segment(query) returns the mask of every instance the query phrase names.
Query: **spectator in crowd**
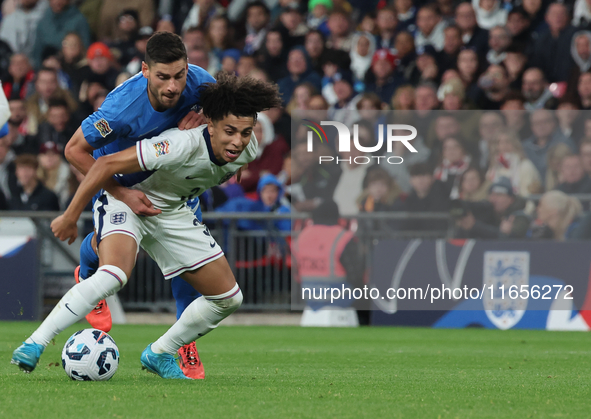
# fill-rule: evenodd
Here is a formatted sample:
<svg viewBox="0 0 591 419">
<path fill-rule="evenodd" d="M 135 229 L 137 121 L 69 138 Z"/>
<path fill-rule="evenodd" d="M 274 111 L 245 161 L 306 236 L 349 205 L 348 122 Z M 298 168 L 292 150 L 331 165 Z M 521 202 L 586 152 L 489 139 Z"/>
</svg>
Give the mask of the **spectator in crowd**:
<svg viewBox="0 0 591 419">
<path fill-rule="evenodd" d="M 478 54 L 476 55 L 484 56 L 488 50 L 488 31 L 478 26 L 476 16 L 473 8 L 470 2 L 462 2 L 456 7 L 455 18 L 456 25 L 460 28 L 464 46 L 473 50 Z"/>
<path fill-rule="evenodd" d="M 559 143 L 548 149 L 546 157 L 546 164 L 547 168 L 544 181 L 545 179 L 544 190 L 550 190 L 555 189 L 560 182 L 560 171 L 563 159 L 573 153 L 572 150 L 566 143 Z"/>
<path fill-rule="evenodd" d="M 332 151 L 325 146 L 315 147 L 312 152 L 307 152 L 307 145 L 305 141 L 301 141 L 296 143 L 293 149 L 291 197 L 293 207 L 298 211 L 311 211 L 326 199 L 332 197 L 342 171 L 339 165 L 334 164 L 322 165 L 317 164 L 320 155 L 328 156 Z"/>
<path fill-rule="evenodd" d="M 43 23 L 38 25 L 35 40 L 33 51 L 33 59 L 35 66 L 40 67 L 44 55 L 47 48 L 61 49 L 61 44 L 64 38 L 68 33 L 73 32 L 78 33 L 82 39 L 86 48 L 90 43 L 90 30 L 87 22 L 84 16 L 80 13 L 76 7 L 70 4 L 70 0 L 49 0 L 49 7 L 45 12 L 41 20 Z"/>
<path fill-rule="evenodd" d="M 523 73 L 522 93 L 526 101 L 524 105 L 526 110 L 531 111 L 538 109 L 552 109 L 557 106 L 557 102 L 549 88 L 548 83 L 544 76 L 544 73 L 538 68 L 530 68 Z"/>
<path fill-rule="evenodd" d="M 591 140 L 585 139 L 579 144 L 579 154 L 581 157 L 581 161 L 584 172 L 589 176 L 591 176 Z"/>
<path fill-rule="evenodd" d="M 256 61 L 254 56 L 246 55 L 243 54 L 238 61 L 236 69 L 236 73 L 238 77 L 242 77 L 249 76 L 252 71 L 257 68 Z"/>
<path fill-rule="evenodd" d="M 155 15 L 154 6 L 152 2 L 146 2 L 142 0 L 103 0 L 99 16 L 99 22 L 97 34 L 97 39 L 102 42 L 116 42 L 124 39 L 127 35 L 122 27 L 120 27 L 118 18 L 125 10 L 133 10 L 137 13 L 139 21 L 139 27 L 149 26 L 154 23 Z"/>
<path fill-rule="evenodd" d="M 529 116 L 527 111 L 525 111 L 525 99 L 521 93 L 513 91 L 509 93 L 501 106 L 501 112 L 505 118 L 506 124 L 508 128 L 517 133 L 518 137 L 521 139 L 526 139 L 532 135 L 529 123 Z"/>
<path fill-rule="evenodd" d="M 251 192 L 256 190 L 260 178 L 265 174 L 270 173 L 276 176 L 282 170 L 283 164 L 283 157 L 289 153 L 289 146 L 285 140 L 275 135 L 275 131 L 272 122 L 266 114 L 259 113 L 257 119 L 254 130 L 259 146 L 257 152 L 257 158 L 249 164 L 247 168 L 243 170 L 240 184 L 246 193 Z"/>
<path fill-rule="evenodd" d="M 206 38 L 208 47 L 217 58 L 218 61 L 221 61 L 223 53 L 226 49 L 234 48 L 233 35 L 230 22 L 226 16 L 222 15 L 216 15 L 211 18 L 207 31 L 207 34 Z M 185 33 L 185 43 L 189 49 L 194 48 L 203 48 L 207 46 L 198 40 L 202 31 L 198 28 L 189 28 Z"/>
<path fill-rule="evenodd" d="M 438 58 L 438 64 L 442 73 L 449 69 L 455 68 L 458 55 L 463 45 L 461 31 L 459 27 L 455 25 L 449 25 L 444 30 L 444 42 L 442 50 Z"/>
<path fill-rule="evenodd" d="M 357 82 L 363 82 L 365 78 L 366 73 L 371 66 L 372 61 L 376 48 L 376 44 L 375 39 L 371 33 L 356 33 L 352 39 L 352 47 L 350 53 L 351 63 L 351 67 L 354 77 Z"/>
<path fill-rule="evenodd" d="M 292 97 L 292 98 L 287 106 L 286 105 L 285 111 L 293 117 L 298 117 L 294 114 L 291 113 L 294 111 L 303 111 L 308 109 L 310 100 L 317 92 L 313 85 L 307 82 L 305 82 L 297 86 Z M 299 113 L 299 117 L 303 113 Z"/>
<path fill-rule="evenodd" d="M 114 58 L 110 50 L 107 45 L 101 42 L 96 42 L 89 47 L 86 55 L 88 64 L 80 68 L 76 73 L 74 81 L 74 89 L 77 97 L 85 97 L 89 82 L 95 82 L 99 83 L 109 91 L 116 87 L 116 80 L 119 73 L 113 66 Z"/>
<path fill-rule="evenodd" d="M 215 76 L 218 70 L 217 66 L 210 63 L 210 57 L 208 51 L 204 48 L 195 48 L 188 50 L 187 55 L 189 64 L 196 65 L 206 70 L 210 75 Z"/>
<path fill-rule="evenodd" d="M 51 142 L 55 144 L 62 150 L 75 132 L 78 125 L 72 118 L 67 104 L 64 100 L 56 99 L 51 99 L 48 104 L 48 108 L 46 120 L 40 124 L 37 136 L 37 150 L 44 144 Z"/>
<path fill-rule="evenodd" d="M 286 214 L 290 213 L 290 208 L 284 205 L 280 202 L 284 192 L 283 186 L 273 174 L 266 174 L 259 179 L 257 189 L 258 200 L 253 200 L 243 197 L 231 199 L 224 204 L 215 209 L 219 212 L 262 212 L 269 213 Z M 267 230 L 270 224 L 264 221 L 242 219 L 237 222 L 238 228 L 244 230 Z M 274 228 L 280 231 L 291 231 L 291 220 L 279 219 L 272 223 Z"/>
<path fill-rule="evenodd" d="M 503 8 L 500 0 L 472 0 L 472 5 L 476 14 L 476 19 L 479 27 L 486 30 L 490 30 L 495 27 L 504 26 L 507 20 L 507 11 Z"/>
<path fill-rule="evenodd" d="M 118 41 L 112 42 L 110 45 L 113 50 L 113 53 L 118 57 L 117 62 L 123 66 L 127 65 L 131 59 L 135 56 L 136 52 L 135 43 L 140 27 L 139 18 L 137 11 L 133 9 L 128 9 L 120 12 L 118 19 L 118 28 L 121 34 Z"/>
<path fill-rule="evenodd" d="M 29 154 L 23 154 L 16 157 L 14 162 L 17 184 L 15 188 L 11 193 L 11 198 L 9 202 L 9 206 L 11 210 L 26 211 L 58 211 L 60 208 L 58 198 L 55 193 L 46 188 L 40 181 L 37 175 L 38 163 L 36 156 Z"/>
<path fill-rule="evenodd" d="M 441 51 L 443 49 L 444 41 L 444 28 L 446 27 L 446 23 L 442 20 L 439 10 L 434 4 L 428 4 L 421 7 L 417 14 L 417 29 L 415 37 L 415 44 L 417 48 L 427 45 L 432 45 L 437 51 Z"/>
<path fill-rule="evenodd" d="M 356 147 L 352 147 L 349 152 L 339 152 L 340 161 L 339 162 L 342 172 L 334 192 L 333 199 L 337 204 L 341 215 L 356 215 L 359 211 L 358 197 L 362 194 L 364 182 L 370 166 L 368 163 L 368 158 L 363 152 L 359 151 Z"/>
<path fill-rule="evenodd" d="M 505 129 L 501 129 L 496 135 L 494 148 L 490 156 L 490 162 L 486 176 L 488 180 L 494 183 L 503 177 L 510 180 L 515 194 L 525 197 L 542 192 L 542 182 L 538 171 L 530 160 L 526 157 L 521 142 L 513 130 Z"/>
<path fill-rule="evenodd" d="M 586 72 L 581 74 L 578 81 L 577 90 L 581 109 L 586 110 L 591 110 L 591 72 Z"/>
<path fill-rule="evenodd" d="M 282 94 L 282 98 L 285 104 L 289 103 L 294 90 L 296 86 L 304 82 L 310 82 L 319 92 L 321 88 L 321 79 L 319 75 L 311 69 L 310 63 L 304 48 L 302 47 L 296 47 L 289 52 L 287 64 L 288 76 L 281 79 L 278 82 L 279 89 Z"/>
<path fill-rule="evenodd" d="M 327 36 L 329 32 L 327 24 L 328 16 L 333 7 L 333 3 L 332 0 L 314 0 L 308 2 L 308 12 L 307 25 L 310 29 L 314 30 L 318 30 Z"/>
<path fill-rule="evenodd" d="M 435 168 L 434 175 L 435 179 L 442 181 L 449 192 L 450 198 L 455 199 L 459 197 L 460 178 L 463 173 L 470 167 L 471 157 L 466 151 L 463 141 L 457 136 L 449 136 L 443 140 L 442 147 L 442 157 L 439 165 Z"/>
<path fill-rule="evenodd" d="M 548 25 L 545 21 L 545 9 L 544 5 L 541 1 L 535 0 L 527 0 L 523 2 L 522 6 L 525 12 L 528 16 L 531 23 L 531 28 L 533 35 L 536 39 L 539 35 L 548 30 Z"/>
<path fill-rule="evenodd" d="M 18 4 L 17 10 L 8 15 L 3 17 L 0 27 L 0 39 L 8 43 L 13 52 L 23 54 L 32 59 L 33 48 L 35 43 L 36 29 L 48 6 L 48 2 L 44 0 L 21 0 Z"/>
<path fill-rule="evenodd" d="M 409 168 L 417 164 L 427 162 L 431 153 L 430 149 L 426 146 L 422 136 L 417 136 L 412 142 L 413 147 L 418 151 L 415 153 L 410 152 L 406 146 L 400 141 L 395 142 L 392 148 L 392 153 L 384 152 L 384 156 L 386 159 L 390 157 L 397 156 L 403 159 L 403 164 L 387 164 L 382 166 L 398 184 L 403 193 L 408 194 L 412 189 L 410 173 Z M 406 135 L 408 132 L 394 130 L 393 135 Z M 397 117 L 393 122 L 401 123 Z M 391 161 L 396 162 L 395 157 Z"/>
<path fill-rule="evenodd" d="M 536 211 L 537 217 L 527 234 L 531 239 L 553 239 L 559 241 L 563 241 L 569 238 L 576 229 L 582 210 L 582 206 L 578 199 L 574 197 L 570 197 L 561 191 L 553 190 L 545 193 L 540 200 Z"/>
<path fill-rule="evenodd" d="M 525 48 L 528 48 L 529 44 L 533 44 L 533 40 L 531 32 L 531 22 L 530 17 L 526 11 L 524 10 L 522 6 L 518 6 L 511 9 L 508 14 L 506 27 L 512 37 L 514 44 L 521 45 Z"/>
<path fill-rule="evenodd" d="M 33 135 L 37 134 L 39 124 L 45 121 L 50 99 L 57 99 L 66 101 L 71 112 L 75 111 L 77 107 L 77 103 L 68 92 L 60 88 L 55 70 L 46 68 L 41 68 L 37 73 L 35 81 L 35 92 L 31 95 L 27 101 L 27 109 L 29 125 L 27 129 L 29 133 Z"/>
<path fill-rule="evenodd" d="M 352 38 L 350 18 L 349 14 L 342 9 L 335 9 L 330 13 L 327 24 L 330 32 L 325 45 L 329 48 L 350 52 L 352 45 Z"/>
<path fill-rule="evenodd" d="M 533 112 L 530 117 L 533 134 L 530 138 L 526 139 L 523 143 L 524 150 L 527 156 L 532 162 L 540 174 L 543 181 L 546 177 L 547 161 L 546 154 L 550 148 L 560 143 L 564 143 L 574 152 L 575 148 L 573 142 L 562 135 L 557 128 L 557 123 L 554 115 L 548 110 L 541 109 Z"/>
<path fill-rule="evenodd" d="M 466 238 L 497 239 L 505 237 L 512 238 L 521 238 L 525 236 L 529 226 L 529 218 L 523 212 L 526 202 L 523 198 L 514 194 L 510 180 L 506 178 L 501 178 L 491 185 L 487 200 L 483 204 L 469 206 L 465 212 L 456 222 L 457 232 L 455 237 Z"/>
<path fill-rule="evenodd" d="M 8 200 L 10 199 L 12 192 L 16 186 L 16 180 L 14 164 L 15 154 L 10 148 L 10 147 L 6 140 L 6 137 L 0 137 L 0 191 L 4 197 Z"/>
<path fill-rule="evenodd" d="M 490 65 L 485 72 L 480 78 L 478 83 L 482 91 L 477 101 L 478 108 L 486 110 L 499 110 L 501 105 L 509 94 L 509 80 L 507 71 L 505 67 L 501 65 Z"/>
<path fill-rule="evenodd" d="M 573 155 L 566 156 L 562 159 L 559 178 L 562 182 L 555 188 L 567 194 L 587 194 L 591 193 L 591 178 L 587 175 L 583 169 L 581 157 L 573 154 Z"/>
<path fill-rule="evenodd" d="M 337 102 L 329 108 L 328 115 L 331 120 L 333 120 L 344 123 L 345 125 L 350 126 L 359 119 L 359 115 L 357 111 L 357 103 L 360 99 L 362 95 L 356 95 L 353 89 L 353 74 L 348 70 L 341 70 L 333 76 L 333 84 Z"/>
<path fill-rule="evenodd" d="M 486 179 L 481 170 L 474 166 L 470 166 L 460 177 L 459 199 L 468 202 L 478 202 L 487 199 L 489 189 L 492 183 Z"/>
<path fill-rule="evenodd" d="M 74 32 L 70 32 L 63 38 L 61 50 L 59 54 L 59 59 L 62 70 L 68 75 L 70 79 L 74 79 L 79 68 L 82 67 L 82 62 L 85 58 L 85 50 L 83 42 L 80 36 Z"/>
<path fill-rule="evenodd" d="M 246 33 L 247 33 L 245 41 L 244 52 L 249 55 L 252 55 L 260 49 L 265 39 L 270 19 L 270 12 L 264 1 L 254 1 L 246 6 Z"/>
<path fill-rule="evenodd" d="M 434 178 L 432 168 L 427 163 L 419 163 L 414 165 L 410 166 L 409 171 L 412 190 L 403 203 L 401 209 L 408 212 L 448 212 L 450 203 L 449 196 L 449 192 L 442 182 Z M 447 220 L 423 220 L 411 219 L 404 222 L 404 229 L 414 231 L 447 231 Z"/>
<path fill-rule="evenodd" d="M 375 44 L 377 49 L 390 49 L 394 48 L 394 41 L 397 30 L 399 31 L 397 15 L 395 9 L 388 7 L 380 9 L 377 13 L 376 21 L 377 33 L 375 39 Z"/>
<path fill-rule="evenodd" d="M 389 103 L 397 88 L 402 84 L 402 80 L 395 77 L 394 73 L 396 57 L 388 50 L 383 49 L 376 51 L 372 59 L 371 72 L 373 82 L 367 83 L 366 91 L 376 93 L 384 103 Z"/>
<path fill-rule="evenodd" d="M 21 53 L 16 53 L 10 57 L 10 62 L 8 70 L 8 77 L 2 80 L 2 86 L 5 95 L 8 100 L 15 99 L 25 99 L 32 89 L 32 82 L 35 76 L 35 74 L 26 55 Z"/>
<path fill-rule="evenodd" d="M 417 48 L 416 68 L 420 74 L 419 78 L 419 82 L 433 82 L 437 84 L 439 83 L 439 70 L 436 59 L 438 55 L 433 46 L 429 45 Z"/>
<path fill-rule="evenodd" d="M 70 195 L 70 178 L 72 174 L 69 165 L 63 157 L 63 147 L 51 141 L 49 141 L 41 144 L 38 157 L 39 165 L 37 172 L 37 176 L 44 186 L 55 193 L 59 199 L 60 208 L 66 208 Z"/>
<path fill-rule="evenodd" d="M 286 48 L 288 51 L 295 47 L 303 44 L 305 40 L 305 35 L 308 31 L 308 27 L 304 23 L 300 12 L 294 4 L 282 10 L 279 18 L 279 22 L 275 24 L 283 33 L 286 40 Z"/>
<path fill-rule="evenodd" d="M 478 143 L 478 153 L 479 157 L 478 162 L 473 163 L 482 170 L 486 170 L 491 162 L 492 156 L 495 152 L 497 146 L 498 136 L 505 125 L 501 114 L 497 112 L 484 112 L 480 118 L 478 128 L 480 139 Z"/>
<path fill-rule="evenodd" d="M 17 155 L 26 153 L 35 154 L 38 152 L 38 144 L 37 137 L 35 136 L 28 135 L 27 128 L 27 114 L 25 102 L 20 99 L 14 99 L 9 102 L 11 114 L 8 124 L 9 132 L 4 139 L 12 151 Z"/>
<path fill-rule="evenodd" d="M 153 28 L 149 27 L 143 27 L 139 30 L 138 35 L 134 43 L 136 51 L 135 55 L 131 58 L 127 65 L 125 69 L 129 74 L 134 74 L 138 73 L 141 69 L 141 63 L 145 57 L 145 53 L 148 39 L 152 36 L 153 32 Z"/>
<path fill-rule="evenodd" d="M 577 146 L 583 134 L 584 128 L 584 122 L 580 116 L 582 116 L 576 104 L 571 101 L 563 100 L 559 103 L 556 113 L 558 124 L 558 128 L 560 132 L 564 137 L 572 140 Z"/>
<path fill-rule="evenodd" d="M 572 97 L 576 91 L 576 84 L 581 74 L 587 72 L 591 67 L 591 31 L 578 31 L 573 35 L 571 47 L 571 53 L 572 61 L 570 73 L 568 80 L 568 84 L 566 96 L 568 97 Z"/>
<path fill-rule="evenodd" d="M 406 111 L 410 111 L 415 109 L 415 88 L 410 85 L 403 85 L 398 88 L 395 93 L 391 100 L 390 105 L 393 110 Z"/>
<path fill-rule="evenodd" d="M 473 49 L 462 49 L 458 55 L 457 64 L 458 72 L 466 90 L 467 99 L 476 104 L 477 101 L 481 92 L 477 85 L 478 80 L 481 73 L 479 58 L 477 52 Z"/>
<path fill-rule="evenodd" d="M 569 15 L 565 4 L 560 3 L 553 3 L 548 6 L 546 14 L 546 22 L 550 30 L 539 37 L 534 46 L 531 61 L 533 66 L 541 69 L 549 82 L 567 81 L 569 76 L 571 61 L 570 53 L 571 51 L 571 40 L 576 30 L 574 27 L 569 24 Z"/>
<path fill-rule="evenodd" d="M 286 63 L 287 57 L 287 53 L 285 49 L 283 33 L 276 29 L 271 29 L 267 32 L 264 44 L 259 51 L 258 58 L 260 68 L 265 71 L 271 80 L 277 81 L 287 75 Z M 306 39 L 314 37 L 315 32 L 310 32 Z M 307 47 L 305 51 L 309 51 Z"/>
<path fill-rule="evenodd" d="M 421 74 L 417 67 L 416 59 L 417 57 L 414 42 L 414 37 L 409 32 L 401 31 L 395 36 L 395 48 L 397 52 L 395 63 L 395 77 L 400 79 L 405 83 L 409 83 L 413 85 L 418 85 L 421 75 Z"/>
<path fill-rule="evenodd" d="M 305 34 L 305 39 L 304 46 L 312 64 L 313 70 L 320 74 L 324 73 L 323 72 L 322 67 L 324 57 L 326 52 L 325 45 L 325 34 L 324 34 L 318 30 L 311 30 Z M 285 59 L 284 57 L 282 63 L 281 61 L 281 66 L 284 67 Z M 282 46 L 284 43 L 282 38 L 282 40 Z M 351 51 L 353 51 L 353 47 Z"/>
<path fill-rule="evenodd" d="M 361 194 L 357 199 L 360 212 L 368 213 L 379 212 L 388 212 L 395 209 L 395 203 L 398 197 L 403 193 L 396 183 L 385 170 L 379 167 L 376 167 L 369 171 L 363 183 L 366 185 Z"/>
<path fill-rule="evenodd" d="M 416 17 L 417 9 L 413 4 L 413 0 L 394 0 L 394 7 L 397 14 L 397 30 L 402 31 L 407 31 L 411 33 L 415 31 L 416 27 Z"/>
<path fill-rule="evenodd" d="M 588 27 L 591 23 L 591 10 L 588 4 L 585 0 L 576 0 L 574 3 L 574 14 L 572 22 L 572 25 L 578 27 Z"/>
<path fill-rule="evenodd" d="M 503 62 L 507 56 L 506 51 L 511 43 L 511 36 L 507 28 L 503 26 L 493 26 L 489 32 L 489 46 L 490 48 L 486 56 L 488 63 L 491 64 L 497 65 Z M 479 0 L 482 2 L 490 2 L 487 0 Z M 496 4 L 499 0 L 495 0 Z"/>
<path fill-rule="evenodd" d="M 509 46 L 505 52 L 505 57 L 502 64 L 506 67 L 510 83 L 510 90 L 519 91 L 522 89 L 522 84 L 524 72 L 526 71 L 528 58 L 526 54 L 522 51 L 521 47 L 515 44 Z"/>
</svg>

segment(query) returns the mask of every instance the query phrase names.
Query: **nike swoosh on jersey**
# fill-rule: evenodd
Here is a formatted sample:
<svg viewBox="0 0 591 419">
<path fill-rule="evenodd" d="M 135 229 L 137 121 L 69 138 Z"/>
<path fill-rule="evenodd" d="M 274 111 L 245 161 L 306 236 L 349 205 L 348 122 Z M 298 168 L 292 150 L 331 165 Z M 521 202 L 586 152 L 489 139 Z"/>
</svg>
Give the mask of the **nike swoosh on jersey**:
<svg viewBox="0 0 591 419">
<path fill-rule="evenodd" d="M 199 177 L 186 176 L 185 179 L 189 180 L 196 179 Z"/>
<path fill-rule="evenodd" d="M 142 137 L 159 128 L 158 127 L 158 126 L 140 135 L 139 137 Z"/>
</svg>

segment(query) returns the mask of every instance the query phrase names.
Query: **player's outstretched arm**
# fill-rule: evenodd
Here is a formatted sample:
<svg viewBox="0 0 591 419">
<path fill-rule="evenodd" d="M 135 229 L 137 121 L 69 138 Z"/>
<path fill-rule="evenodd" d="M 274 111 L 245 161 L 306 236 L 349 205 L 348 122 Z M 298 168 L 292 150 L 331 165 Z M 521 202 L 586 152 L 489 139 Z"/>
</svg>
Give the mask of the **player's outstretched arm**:
<svg viewBox="0 0 591 419">
<path fill-rule="evenodd" d="M 135 214 L 147 216 L 157 215 L 159 212 L 154 209 L 152 204 L 143 192 L 129 189 L 120 185 L 116 180 L 112 179 L 106 181 L 103 188 L 116 198 L 128 205 Z M 92 155 L 94 149 L 87 141 L 80 126 L 67 144 L 65 150 L 65 155 L 68 161 L 83 174 L 87 175 L 96 161 Z"/>
<path fill-rule="evenodd" d="M 56 237 L 63 241 L 67 239 L 69 245 L 77 238 L 77 222 L 86 205 L 99 190 L 104 188 L 109 182 L 114 181 L 112 178 L 115 174 L 124 174 L 140 172 L 141 170 L 138 160 L 135 146 L 111 155 L 100 157 L 92 166 L 84 179 L 78 188 L 70 204 L 63 215 L 59 216 L 52 222 L 51 227 Z M 154 210 L 158 213 L 162 212 L 159 210 Z"/>
</svg>

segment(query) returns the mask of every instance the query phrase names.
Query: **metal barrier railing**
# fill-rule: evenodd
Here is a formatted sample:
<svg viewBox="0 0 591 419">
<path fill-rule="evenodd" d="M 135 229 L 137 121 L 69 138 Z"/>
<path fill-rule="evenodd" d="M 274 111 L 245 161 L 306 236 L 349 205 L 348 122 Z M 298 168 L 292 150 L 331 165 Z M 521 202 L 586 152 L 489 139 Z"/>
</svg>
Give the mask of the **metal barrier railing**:
<svg viewBox="0 0 591 419">
<path fill-rule="evenodd" d="M 292 285 L 290 240 L 296 237 L 309 218 L 309 214 L 227 213 L 204 213 L 204 220 L 213 235 L 224 250 L 229 263 L 244 294 L 243 310 L 289 310 L 291 301 L 290 295 Z M 367 267 L 371 258 L 371 249 L 377 240 L 388 238 L 443 238 L 449 236 L 451 221 L 448 213 L 418 213 L 397 212 L 393 213 L 367 213 L 341 218 L 356 234 L 366 251 Z M 41 263 L 40 282 L 44 287 L 46 313 L 73 283 L 72 274 L 74 268 L 78 263 L 78 247 L 68 246 L 54 237 L 49 227 L 50 221 L 61 213 L 54 212 L 30 212 L 0 211 L 0 217 L 28 217 L 34 222 L 43 245 L 51 249 L 50 253 L 57 252 L 61 258 L 49 256 Z M 169 281 L 165 281 L 157 266 L 142 249 L 138 255 L 135 269 L 127 285 L 118 295 L 125 309 L 132 311 L 176 311 Z M 392 227 L 392 222 L 403 223 L 409 220 L 438 220 L 446 227 L 440 230 L 412 231 Z M 247 219 L 259 222 L 260 230 L 243 231 L 238 228 L 238 221 Z M 273 227 L 274 220 L 292 220 L 292 232 L 279 231 Z M 81 220 L 91 219 L 91 213 L 83 213 Z"/>
</svg>

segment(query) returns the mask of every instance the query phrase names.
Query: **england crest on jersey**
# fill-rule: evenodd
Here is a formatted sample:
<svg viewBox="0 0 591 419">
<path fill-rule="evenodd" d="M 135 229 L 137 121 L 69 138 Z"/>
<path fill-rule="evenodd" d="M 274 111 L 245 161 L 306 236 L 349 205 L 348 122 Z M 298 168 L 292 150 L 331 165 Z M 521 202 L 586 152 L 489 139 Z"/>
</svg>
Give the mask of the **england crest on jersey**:
<svg viewBox="0 0 591 419">
<path fill-rule="evenodd" d="M 111 224 L 115 225 L 124 224 L 126 220 L 126 212 L 119 212 L 117 213 L 111 214 Z"/>
<path fill-rule="evenodd" d="M 529 252 L 511 251 L 487 251 L 484 255 L 484 271 L 483 275 L 484 289 L 483 302 L 486 315 L 495 326 L 503 330 L 510 329 L 518 323 L 525 313 L 528 303 L 527 299 L 519 297 L 523 285 L 525 289 L 529 289 L 529 269 L 530 257 Z M 510 293 L 511 289 L 515 290 Z"/>
</svg>

